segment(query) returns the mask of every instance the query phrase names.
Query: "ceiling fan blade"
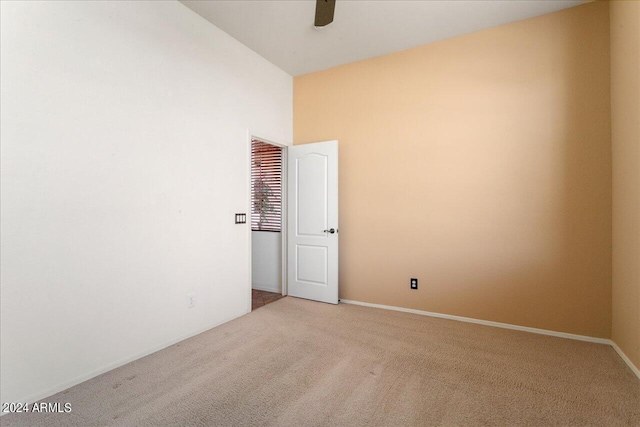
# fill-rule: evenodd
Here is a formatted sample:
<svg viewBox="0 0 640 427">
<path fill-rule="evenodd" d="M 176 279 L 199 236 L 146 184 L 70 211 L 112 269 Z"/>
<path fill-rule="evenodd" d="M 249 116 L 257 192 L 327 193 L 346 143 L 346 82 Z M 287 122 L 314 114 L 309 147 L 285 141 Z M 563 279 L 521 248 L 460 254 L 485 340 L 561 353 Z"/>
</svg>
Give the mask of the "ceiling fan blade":
<svg viewBox="0 0 640 427">
<path fill-rule="evenodd" d="M 322 27 L 327 25 L 333 22 L 334 16 L 335 4 L 335 0 L 316 0 L 316 5 L 315 20 L 314 25 L 317 27 Z"/>
</svg>

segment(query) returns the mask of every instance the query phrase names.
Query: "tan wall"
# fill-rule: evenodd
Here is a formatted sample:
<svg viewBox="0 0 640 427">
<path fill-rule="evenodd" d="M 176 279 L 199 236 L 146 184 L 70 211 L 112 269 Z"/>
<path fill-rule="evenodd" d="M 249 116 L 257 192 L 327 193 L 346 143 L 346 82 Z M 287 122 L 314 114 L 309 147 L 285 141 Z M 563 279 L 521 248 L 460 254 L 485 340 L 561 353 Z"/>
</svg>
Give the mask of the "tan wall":
<svg viewBox="0 0 640 427">
<path fill-rule="evenodd" d="M 611 2 L 611 79 L 613 170 L 613 313 L 612 338 L 637 367 L 640 368 L 640 2 Z"/>
<path fill-rule="evenodd" d="M 607 3 L 592 3 L 567 10 L 294 78 L 294 144 L 334 139 L 340 140 L 340 298 L 438 312 L 599 337 L 611 336 L 611 178 L 609 16 Z M 418 292 L 408 288 L 411 276 L 421 279 Z"/>
</svg>

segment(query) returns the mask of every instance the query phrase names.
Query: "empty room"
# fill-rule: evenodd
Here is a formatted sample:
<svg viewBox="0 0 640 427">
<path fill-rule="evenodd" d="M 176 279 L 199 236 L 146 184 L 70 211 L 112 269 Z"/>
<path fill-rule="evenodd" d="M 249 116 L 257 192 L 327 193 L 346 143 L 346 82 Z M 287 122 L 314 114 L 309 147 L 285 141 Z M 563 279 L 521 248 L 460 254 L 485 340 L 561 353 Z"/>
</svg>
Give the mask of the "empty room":
<svg viewBox="0 0 640 427">
<path fill-rule="evenodd" d="M 0 426 L 640 426 L 640 1 L 533 0 L 405 1 L 325 0 L 197 1 L 0 1 Z"/>
</svg>

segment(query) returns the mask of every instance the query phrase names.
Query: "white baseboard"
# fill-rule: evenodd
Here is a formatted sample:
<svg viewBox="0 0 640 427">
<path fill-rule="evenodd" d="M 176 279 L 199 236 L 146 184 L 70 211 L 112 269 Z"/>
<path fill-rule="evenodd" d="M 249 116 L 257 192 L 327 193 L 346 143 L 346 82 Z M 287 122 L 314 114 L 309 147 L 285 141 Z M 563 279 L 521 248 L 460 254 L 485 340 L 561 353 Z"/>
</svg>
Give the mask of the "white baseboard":
<svg viewBox="0 0 640 427">
<path fill-rule="evenodd" d="M 503 323 L 470 318 L 412 309 L 363 302 L 350 300 L 340 299 L 341 303 L 350 304 L 409 313 L 464 322 L 546 335 L 596 343 L 611 345 L 636 376 L 640 379 L 640 371 L 625 354 L 616 343 L 608 339 L 599 338 L 527 327 Z M 38 393 L 16 400 L 25 403 L 34 403 L 95 377 L 170 346 L 248 313 L 247 312 L 196 331 L 176 338 L 159 345 L 109 364 L 103 367 L 82 375 Z M 271 292 L 280 292 L 279 290 L 259 289 Z"/>
<path fill-rule="evenodd" d="M 262 291 L 276 293 L 280 294 L 281 292 L 282 291 L 278 288 L 272 288 L 264 286 L 258 285 L 252 285 L 252 289 Z"/>
<path fill-rule="evenodd" d="M 640 369 L 638 369 L 626 355 L 622 350 L 615 342 L 611 340 L 611 344 L 614 349 L 622 359 L 629 367 L 640 380 Z"/>
<path fill-rule="evenodd" d="M 15 402 L 27 403 L 32 404 L 81 383 L 112 370 L 131 362 L 151 354 L 175 344 L 189 338 L 197 335 L 236 318 L 245 315 L 251 311 L 241 313 L 241 314 L 187 334 L 178 337 L 146 350 L 124 358 L 112 363 L 64 382 L 45 390 L 20 399 L 15 400 Z"/>
<path fill-rule="evenodd" d="M 432 312 L 405 308 L 401 307 L 382 305 L 357 301 L 340 299 L 340 302 L 344 303 L 396 311 L 409 313 L 446 319 L 495 327 L 552 336 L 577 340 L 603 344 L 612 344 L 609 339 L 586 336 L 568 333 L 535 328 L 484 320 Z"/>
<path fill-rule="evenodd" d="M 343 303 L 409 313 L 452 320 L 514 330 L 515 330 L 570 339 L 608 345 L 612 346 L 613 348 L 636 376 L 640 379 L 640 370 L 631 361 L 615 342 L 609 339 L 599 338 L 535 328 L 502 323 L 439 313 L 438 313 L 392 306 L 383 305 L 363 302 L 350 300 L 340 299 L 339 301 Z"/>
</svg>

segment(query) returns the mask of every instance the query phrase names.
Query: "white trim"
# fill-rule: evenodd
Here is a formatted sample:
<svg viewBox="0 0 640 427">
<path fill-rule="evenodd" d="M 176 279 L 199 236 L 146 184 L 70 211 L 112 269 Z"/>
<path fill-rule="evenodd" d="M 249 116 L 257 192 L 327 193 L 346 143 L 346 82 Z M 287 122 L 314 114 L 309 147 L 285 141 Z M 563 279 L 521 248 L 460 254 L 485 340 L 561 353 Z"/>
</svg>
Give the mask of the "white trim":
<svg viewBox="0 0 640 427">
<path fill-rule="evenodd" d="M 288 294 L 288 276 L 287 272 L 288 266 L 288 249 L 287 245 L 288 239 L 288 177 L 288 146 L 282 148 L 282 185 L 281 192 L 282 196 L 281 205 L 281 255 L 282 259 L 281 272 L 281 287 L 280 291 L 283 297 Z"/>
<path fill-rule="evenodd" d="M 369 303 L 351 300 L 340 299 L 339 302 L 342 303 L 402 312 L 464 322 L 507 329 L 527 332 L 557 337 L 608 345 L 612 346 L 617 353 L 628 366 L 635 375 L 640 379 L 640 371 L 615 342 L 609 339 L 593 337 L 528 327 L 491 321 L 477 319 L 413 309 Z"/>
<path fill-rule="evenodd" d="M 631 361 L 615 342 L 611 340 L 527 327 L 444 314 L 398 307 L 375 304 L 350 300 L 340 299 L 341 303 L 349 304 L 409 313 L 496 327 L 559 337 L 603 344 L 611 345 L 616 352 L 629 367 L 640 380 L 640 371 Z M 250 307 L 247 312 L 235 317 L 224 320 L 211 326 L 179 337 L 168 341 L 162 344 L 117 361 L 83 375 L 57 385 L 46 390 L 15 401 L 27 403 L 34 403 L 88 380 L 110 371 L 131 362 L 161 350 L 184 340 L 197 335 L 243 315 L 251 312 Z"/>
<path fill-rule="evenodd" d="M 284 297 L 288 294 L 287 275 L 287 223 L 287 184 L 287 148 L 291 145 L 275 142 L 273 139 L 260 137 L 260 133 L 255 133 L 247 128 L 248 150 L 248 168 L 247 172 L 248 178 L 248 187 L 247 191 L 248 199 L 248 206 L 247 215 L 249 219 L 248 223 L 248 283 L 249 289 L 248 310 L 250 313 L 252 306 L 252 298 L 251 293 L 252 289 L 260 290 L 277 293 L 281 293 Z M 276 146 L 281 148 L 282 158 L 282 186 L 281 193 L 282 197 L 281 216 L 281 257 L 282 263 L 281 268 L 282 274 L 281 289 L 274 290 L 269 288 L 255 287 L 252 282 L 252 239 L 251 216 L 252 206 L 251 201 L 252 197 L 251 188 L 252 180 L 251 176 L 252 162 L 252 139 L 257 139 L 265 143 Z"/>
<path fill-rule="evenodd" d="M 206 327 L 170 340 L 164 343 L 150 348 L 141 352 L 131 355 L 109 364 L 49 388 L 41 392 L 36 393 L 26 397 L 14 400 L 17 402 L 28 403 L 34 403 L 86 381 L 136 360 L 171 346 L 192 337 L 200 334 L 218 326 L 242 316 L 251 312 L 250 308 L 248 311 Z"/>
<path fill-rule="evenodd" d="M 491 321 L 477 319 L 426 311 L 405 308 L 401 307 L 382 305 L 350 300 L 340 299 L 339 301 L 343 303 L 403 312 L 427 316 L 440 318 L 495 327 L 515 330 L 577 340 L 591 342 L 601 344 L 611 344 L 611 340 L 603 338 L 592 337 L 568 333 L 521 326 Z"/>
<path fill-rule="evenodd" d="M 276 293 L 281 293 L 281 290 L 276 288 L 270 288 L 265 286 L 255 285 L 256 284 L 252 285 L 252 290 L 256 290 L 261 291 Z"/>
<path fill-rule="evenodd" d="M 640 379 L 640 369 L 638 369 L 626 355 L 622 350 L 615 342 L 611 340 L 611 344 L 613 348 L 618 354 L 622 359 L 629 367 L 636 376 Z"/>
<path fill-rule="evenodd" d="M 252 229 L 251 225 L 252 207 L 252 133 L 247 128 L 247 137 L 248 159 L 246 163 L 247 169 L 246 174 L 247 172 L 247 209 L 246 213 L 249 220 L 247 228 L 248 237 L 248 249 L 247 253 L 248 263 L 248 281 L 246 285 L 248 288 L 247 309 L 249 313 L 252 309 L 252 279 L 253 281 L 252 272 Z"/>
</svg>

